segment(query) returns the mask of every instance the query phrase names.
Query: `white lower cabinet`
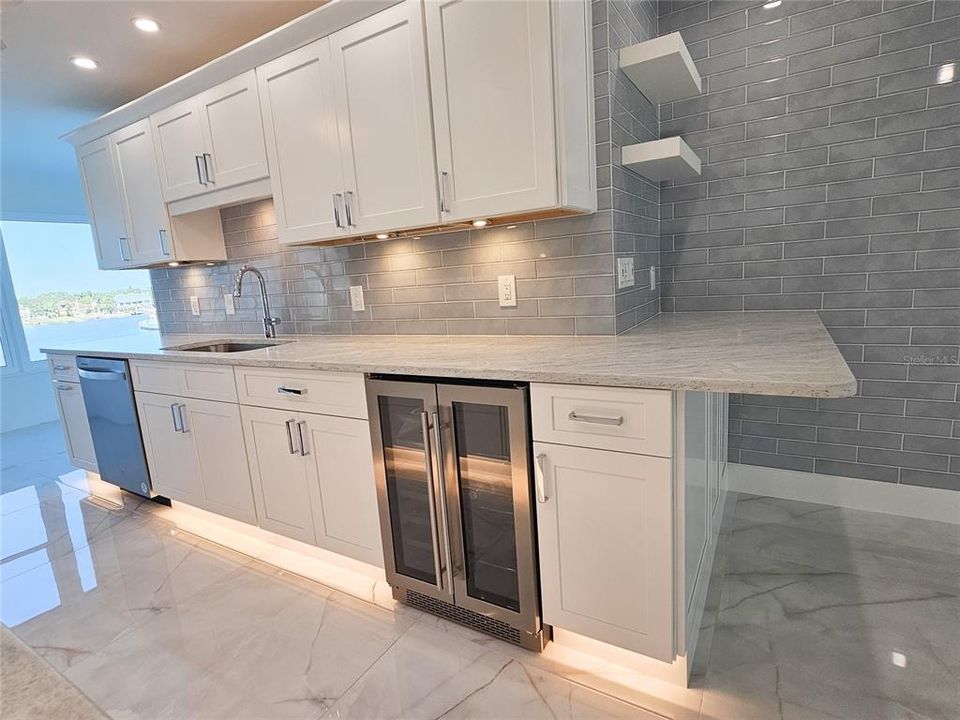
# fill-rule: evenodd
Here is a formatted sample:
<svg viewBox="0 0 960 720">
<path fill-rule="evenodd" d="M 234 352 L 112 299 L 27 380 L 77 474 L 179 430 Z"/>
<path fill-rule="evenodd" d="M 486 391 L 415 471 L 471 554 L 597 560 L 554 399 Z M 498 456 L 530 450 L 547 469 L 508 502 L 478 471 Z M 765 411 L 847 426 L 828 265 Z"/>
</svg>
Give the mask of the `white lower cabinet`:
<svg viewBox="0 0 960 720">
<path fill-rule="evenodd" d="M 673 563 L 672 464 L 670 459 L 537 442 L 533 445 L 541 494 L 536 505 L 539 542 L 543 622 L 668 662 L 674 658 L 673 604 L 674 600 Z"/>
<path fill-rule="evenodd" d="M 75 382 L 54 382 L 55 396 L 62 427 L 64 433 L 69 460 L 73 466 L 94 472 L 98 470 L 93 442 L 80 385 Z"/>
<path fill-rule="evenodd" d="M 161 495 L 219 514 L 249 523 L 256 523 L 257 519 L 246 455 L 242 452 L 244 439 L 239 406 L 237 404 L 158 394 L 137 392 L 136 397 L 143 439 L 154 490 Z"/>
<path fill-rule="evenodd" d="M 382 556 L 369 425 L 366 420 L 243 405 L 242 414 L 260 527 L 367 563 L 382 566 Z"/>
<path fill-rule="evenodd" d="M 298 439 L 297 414 L 292 412 L 259 407 L 241 406 L 246 447 L 252 478 L 259 525 L 264 529 L 311 544 L 316 544 L 314 517 L 319 503 L 318 490 L 308 480 L 307 465 L 298 451 Z"/>
</svg>

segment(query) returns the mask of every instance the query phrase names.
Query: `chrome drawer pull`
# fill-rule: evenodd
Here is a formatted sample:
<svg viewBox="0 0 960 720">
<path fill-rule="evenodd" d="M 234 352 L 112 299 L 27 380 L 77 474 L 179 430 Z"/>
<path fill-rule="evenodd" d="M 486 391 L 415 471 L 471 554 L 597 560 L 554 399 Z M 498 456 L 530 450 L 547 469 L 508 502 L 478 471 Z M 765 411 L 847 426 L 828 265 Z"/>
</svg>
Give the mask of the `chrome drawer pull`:
<svg viewBox="0 0 960 720">
<path fill-rule="evenodd" d="M 62 391 L 69 391 L 73 389 L 73 385 L 67 384 L 57 384 L 55 389 Z"/>
<path fill-rule="evenodd" d="M 288 439 L 289 454 L 299 454 L 300 448 L 295 444 L 293 430 L 296 425 L 296 420 L 290 419 L 285 422 Z"/>
<path fill-rule="evenodd" d="M 54 365 L 54 370 L 59 372 L 68 371 L 72 368 L 68 365 Z"/>
<path fill-rule="evenodd" d="M 610 417 L 608 416 L 584 415 L 579 415 L 575 409 L 568 414 L 568 419 L 573 422 L 607 425 L 612 426 L 621 426 L 623 423 L 623 416 Z"/>
<path fill-rule="evenodd" d="M 301 396 L 307 394 L 308 390 L 307 388 L 294 388 L 283 386 L 278 386 L 277 391 L 279 394 Z"/>
</svg>

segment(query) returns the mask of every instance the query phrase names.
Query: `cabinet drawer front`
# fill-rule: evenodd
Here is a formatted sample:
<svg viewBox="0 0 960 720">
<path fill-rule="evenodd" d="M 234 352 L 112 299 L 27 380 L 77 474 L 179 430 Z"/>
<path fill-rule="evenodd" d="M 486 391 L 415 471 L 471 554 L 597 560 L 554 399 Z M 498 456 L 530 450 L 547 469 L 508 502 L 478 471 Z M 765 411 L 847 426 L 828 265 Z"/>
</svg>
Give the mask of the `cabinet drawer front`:
<svg viewBox="0 0 960 720">
<path fill-rule="evenodd" d="M 531 399 L 533 434 L 534 440 L 663 457 L 672 457 L 672 395 L 670 391 L 559 385 L 533 384 L 531 388 Z"/>
<path fill-rule="evenodd" d="M 241 404 L 366 419 L 367 415 L 364 379 L 361 373 L 350 373 L 307 371 L 290 371 L 284 370 L 240 367 L 236 369 L 237 389 Z"/>
<path fill-rule="evenodd" d="M 540 560 L 543 622 L 668 662 L 674 657 L 673 590 L 672 462 L 668 459 L 534 442 L 541 498 L 536 504 Z"/>
<path fill-rule="evenodd" d="M 79 382 L 79 378 L 76 366 L 76 357 L 69 355 L 49 355 L 48 359 L 51 377 L 55 380 L 70 382 Z"/>
<path fill-rule="evenodd" d="M 181 395 L 194 398 L 237 402 L 236 384 L 232 367 L 200 364 L 133 360 L 130 364 L 133 385 L 136 390 L 164 394 Z"/>
</svg>

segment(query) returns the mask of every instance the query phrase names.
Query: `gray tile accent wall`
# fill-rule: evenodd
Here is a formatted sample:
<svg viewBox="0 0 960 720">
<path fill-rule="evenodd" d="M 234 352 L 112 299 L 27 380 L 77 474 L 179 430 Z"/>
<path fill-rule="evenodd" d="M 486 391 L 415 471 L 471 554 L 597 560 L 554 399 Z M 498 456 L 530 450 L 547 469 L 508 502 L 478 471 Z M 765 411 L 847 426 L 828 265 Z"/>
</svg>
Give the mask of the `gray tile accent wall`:
<svg viewBox="0 0 960 720">
<path fill-rule="evenodd" d="M 681 31 L 704 79 L 704 95 L 661 106 L 661 135 L 682 134 L 704 161 L 700 181 L 660 188 L 664 311 L 817 309 L 860 382 L 857 398 L 829 400 L 740 396 L 731 405 L 731 459 L 750 464 L 960 490 L 960 56 L 960 2 L 949 0 L 906 2 L 891 0 L 785 0 L 780 7 L 766 11 L 757 0 L 660 1 L 659 32 Z"/>
<path fill-rule="evenodd" d="M 279 333 L 320 334 L 497 334 L 610 335 L 624 331 L 659 313 L 659 288 L 649 289 L 647 267 L 659 264 L 659 187 L 619 167 L 619 146 L 657 137 L 658 112 L 617 69 L 617 50 L 624 45 L 657 36 L 657 18 L 654 0 L 592 0 L 598 176 L 598 213 L 522 224 L 513 227 L 460 231 L 352 245 L 289 248 L 279 246 L 271 200 L 224 209 L 221 213 L 229 261 L 224 264 L 154 269 L 151 273 L 161 329 L 166 332 L 260 332 L 258 298 L 254 285 L 237 306 L 237 315 L 226 316 L 222 295 L 229 290 L 235 270 L 246 261 L 264 271 L 273 308 L 282 320 Z M 518 308 L 499 308 L 495 281 L 500 274 L 517 275 Z M 617 291 L 614 273 L 615 257 L 633 255 L 638 281 L 632 288 Z M 348 287 L 359 284 L 365 291 L 366 310 L 351 311 Z M 201 317 L 190 314 L 190 295 L 200 297 Z"/>
</svg>

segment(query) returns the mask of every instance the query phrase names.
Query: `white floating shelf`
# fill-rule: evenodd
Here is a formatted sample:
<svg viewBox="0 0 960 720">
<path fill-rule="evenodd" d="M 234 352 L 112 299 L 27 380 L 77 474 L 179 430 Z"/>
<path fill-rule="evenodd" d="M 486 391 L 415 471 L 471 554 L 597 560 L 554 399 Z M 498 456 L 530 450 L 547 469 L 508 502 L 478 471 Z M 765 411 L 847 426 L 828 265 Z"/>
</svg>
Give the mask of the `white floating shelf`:
<svg viewBox="0 0 960 720">
<path fill-rule="evenodd" d="M 658 104 L 695 96 L 701 93 L 701 78 L 682 38 L 679 32 L 675 32 L 623 48 L 619 54 L 619 65 L 624 72 L 651 103 Z"/>
<path fill-rule="evenodd" d="M 700 176 L 701 170 L 701 160 L 681 137 L 671 137 L 622 147 L 621 155 L 622 165 L 653 181 L 682 179 Z"/>
</svg>

